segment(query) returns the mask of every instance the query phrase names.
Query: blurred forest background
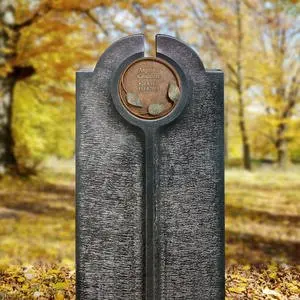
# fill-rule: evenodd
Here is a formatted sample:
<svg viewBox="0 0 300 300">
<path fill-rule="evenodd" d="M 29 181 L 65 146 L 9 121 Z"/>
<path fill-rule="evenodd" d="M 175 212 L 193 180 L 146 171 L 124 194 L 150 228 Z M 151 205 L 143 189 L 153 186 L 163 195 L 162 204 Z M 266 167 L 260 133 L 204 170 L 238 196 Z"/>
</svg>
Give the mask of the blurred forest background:
<svg viewBox="0 0 300 300">
<path fill-rule="evenodd" d="M 228 299 L 299 299 L 300 289 L 300 152 L 300 107 L 299 88 L 300 68 L 299 57 L 300 41 L 299 4 L 297 0 L 187 0 L 183 1 L 141 0 L 114 1 L 102 0 L 0 0 L 0 299 L 74 299 L 74 204 L 75 72 L 81 68 L 93 68 L 102 52 L 114 41 L 122 36 L 141 32 L 145 34 L 148 55 L 154 55 L 154 37 L 157 32 L 172 35 L 191 45 L 199 54 L 206 68 L 222 68 L 225 73 L 225 103 L 226 201 L 226 294 Z"/>
</svg>

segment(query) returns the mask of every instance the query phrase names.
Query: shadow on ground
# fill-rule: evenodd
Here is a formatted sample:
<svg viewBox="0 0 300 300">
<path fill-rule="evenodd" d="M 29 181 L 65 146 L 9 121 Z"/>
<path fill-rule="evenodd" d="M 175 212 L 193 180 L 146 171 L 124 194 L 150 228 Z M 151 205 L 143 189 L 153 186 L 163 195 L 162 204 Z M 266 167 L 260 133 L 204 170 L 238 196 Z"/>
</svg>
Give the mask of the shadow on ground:
<svg viewBox="0 0 300 300">
<path fill-rule="evenodd" d="M 16 184 L 14 189 L 14 185 L 8 186 L 2 186 L 0 193 L 0 206 L 3 212 L 8 210 L 16 215 L 19 213 L 24 213 L 40 215 L 52 216 L 56 217 L 63 216 L 70 219 L 74 218 L 74 200 L 75 196 L 74 189 L 74 184 L 64 185 L 36 181 L 38 182 L 21 181 Z M 6 216 L 7 214 L 2 214 L 0 209 L 0 219 Z"/>
<path fill-rule="evenodd" d="M 275 214 L 270 212 L 264 211 L 260 211 L 251 209 L 244 207 L 238 207 L 231 205 L 227 204 L 225 210 L 226 208 L 226 215 L 229 217 L 237 217 L 244 218 L 245 220 L 249 219 L 254 220 L 258 220 L 263 223 L 282 223 L 286 224 L 290 226 L 300 226 L 300 215 L 284 214 L 279 214 L 281 213 Z"/>
<path fill-rule="evenodd" d="M 267 263 L 273 260 L 275 260 L 287 263 L 291 265 L 296 265 L 300 264 L 300 241 L 294 240 L 292 235 L 290 240 L 277 238 L 277 240 L 267 235 L 264 231 L 264 226 L 275 226 L 274 231 L 282 230 L 282 234 L 291 227 L 300 228 L 300 216 L 288 214 L 276 214 L 265 211 L 259 211 L 244 207 L 238 207 L 231 205 L 226 205 L 226 219 L 233 223 L 233 225 L 229 227 L 234 228 L 234 223 L 238 223 L 242 220 L 246 226 L 248 222 L 255 222 L 259 224 L 262 229 L 260 232 L 253 233 L 231 230 L 226 229 L 226 244 L 227 248 L 226 255 L 227 262 L 236 262 L 240 264 L 256 264 Z M 280 232 L 276 233 L 280 236 Z"/>
<path fill-rule="evenodd" d="M 259 235 L 251 234 L 239 233 L 227 230 L 226 233 L 226 244 L 227 248 L 226 255 L 226 259 L 228 262 L 232 262 L 245 265 L 246 264 L 256 265 L 259 264 L 266 264 L 274 260 L 278 262 L 286 263 L 290 265 L 296 265 L 300 264 L 300 243 L 291 241 L 268 240 L 268 239 Z"/>
</svg>

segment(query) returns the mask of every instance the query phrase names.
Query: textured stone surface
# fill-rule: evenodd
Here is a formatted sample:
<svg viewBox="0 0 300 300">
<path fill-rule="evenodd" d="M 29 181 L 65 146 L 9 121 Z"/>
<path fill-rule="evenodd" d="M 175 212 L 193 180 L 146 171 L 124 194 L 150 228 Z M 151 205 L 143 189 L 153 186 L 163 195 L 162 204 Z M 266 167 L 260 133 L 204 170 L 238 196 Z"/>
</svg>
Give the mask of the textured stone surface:
<svg viewBox="0 0 300 300">
<path fill-rule="evenodd" d="M 223 81 L 220 73 L 203 73 L 195 78 L 193 100 L 179 122 L 168 128 L 161 136 L 160 191 L 160 202 L 158 206 L 160 222 L 161 265 L 161 299 L 222 299 L 224 279 L 223 258 L 223 164 L 223 116 L 222 91 Z"/>
<path fill-rule="evenodd" d="M 109 90 L 112 68 L 111 64 L 121 61 L 126 53 L 124 46 L 115 45 L 113 50 L 114 56 L 105 55 L 102 67 L 96 67 L 95 73 L 83 72 L 77 73 L 77 237 L 77 282 L 78 298 L 83 300 L 94 299 L 142 299 L 142 293 L 142 232 L 141 215 L 143 180 L 142 176 L 143 168 L 141 163 L 143 159 L 142 142 L 133 127 L 128 125 L 117 113 L 110 98 Z M 127 51 L 131 54 L 140 51 L 138 42 L 143 45 L 143 40 L 136 37 L 135 44 L 130 40 L 122 40 L 126 45 Z"/>
<path fill-rule="evenodd" d="M 144 141 L 140 131 L 127 123 L 120 117 L 113 106 L 110 94 L 110 88 L 112 72 L 129 55 L 143 56 L 142 36 L 136 36 L 122 40 L 108 49 L 97 65 L 94 72 L 81 72 L 77 74 L 77 299 L 143 299 L 143 241 L 142 237 L 143 219 L 143 184 Z M 223 153 L 223 73 L 216 71 L 205 71 L 202 62 L 192 50 L 175 39 L 164 36 L 157 36 L 157 55 L 169 61 L 175 60 L 192 81 L 193 98 L 185 111 L 178 121 L 164 129 L 160 134 L 160 147 L 157 210 L 160 236 L 159 241 L 159 294 L 161 299 L 222 299 L 224 295 L 224 210 Z"/>
<path fill-rule="evenodd" d="M 161 275 L 161 299 L 224 299 L 224 170 L 223 159 L 224 155 L 223 118 L 223 73 L 219 71 L 205 71 L 202 63 L 197 54 L 174 38 L 158 35 L 156 40 L 157 44 L 157 56 L 176 61 L 184 71 L 192 79 L 193 97 L 186 111 L 176 123 L 170 126 L 161 134 L 160 193 L 160 199 L 158 205 L 160 224 L 160 248 L 161 257 L 160 261 Z"/>
</svg>

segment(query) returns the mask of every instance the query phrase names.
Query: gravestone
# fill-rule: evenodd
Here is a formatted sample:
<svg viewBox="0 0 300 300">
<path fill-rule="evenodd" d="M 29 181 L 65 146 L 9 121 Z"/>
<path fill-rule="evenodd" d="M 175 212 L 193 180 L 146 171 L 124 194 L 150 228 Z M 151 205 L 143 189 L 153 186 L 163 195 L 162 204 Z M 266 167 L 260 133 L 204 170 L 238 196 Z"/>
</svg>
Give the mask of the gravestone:
<svg viewBox="0 0 300 300">
<path fill-rule="evenodd" d="M 144 36 L 140 34 L 123 38 L 111 45 L 100 58 L 94 70 L 77 72 L 76 87 L 77 92 L 76 209 L 76 232 L 77 299 L 224 299 L 224 179 L 223 150 L 223 73 L 219 70 L 206 70 L 197 54 L 188 46 L 173 37 L 162 35 L 156 35 L 156 57 L 144 57 Z"/>
</svg>

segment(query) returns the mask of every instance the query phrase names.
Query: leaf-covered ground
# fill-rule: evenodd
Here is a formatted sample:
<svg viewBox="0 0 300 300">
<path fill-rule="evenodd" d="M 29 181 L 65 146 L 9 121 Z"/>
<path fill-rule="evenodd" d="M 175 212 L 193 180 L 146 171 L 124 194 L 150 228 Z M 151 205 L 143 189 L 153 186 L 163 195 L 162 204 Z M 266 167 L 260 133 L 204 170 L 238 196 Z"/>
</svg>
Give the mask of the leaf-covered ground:
<svg viewBox="0 0 300 300">
<path fill-rule="evenodd" d="M 284 172 L 262 170 L 251 173 L 237 170 L 226 171 L 226 299 L 300 299 L 300 170 L 296 170 Z M 0 299 L 75 299 L 74 248 L 74 219 L 75 215 L 74 204 L 74 176 L 61 176 L 25 179 L 6 177 L 0 181 Z"/>
</svg>

